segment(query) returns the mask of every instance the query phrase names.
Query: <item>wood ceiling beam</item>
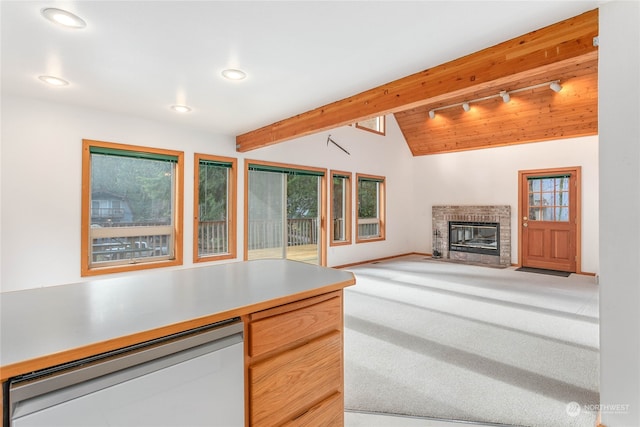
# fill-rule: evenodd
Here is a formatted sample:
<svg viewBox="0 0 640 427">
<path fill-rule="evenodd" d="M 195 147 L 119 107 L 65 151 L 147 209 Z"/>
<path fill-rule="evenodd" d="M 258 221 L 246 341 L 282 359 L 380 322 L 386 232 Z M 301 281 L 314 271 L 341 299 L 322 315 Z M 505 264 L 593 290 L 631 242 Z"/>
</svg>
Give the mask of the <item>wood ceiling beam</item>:
<svg viewBox="0 0 640 427">
<path fill-rule="evenodd" d="M 446 63 L 422 71 L 352 96 L 251 131 L 236 137 L 236 149 L 241 153 L 360 121 L 375 116 L 393 113 L 420 106 L 449 93 L 463 91 L 472 87 L 507 78 L 514 75 L 538 69 L 598 51 L 592 40 L 598 35 L 598 9 L 582 14 Z"/>
</svg>

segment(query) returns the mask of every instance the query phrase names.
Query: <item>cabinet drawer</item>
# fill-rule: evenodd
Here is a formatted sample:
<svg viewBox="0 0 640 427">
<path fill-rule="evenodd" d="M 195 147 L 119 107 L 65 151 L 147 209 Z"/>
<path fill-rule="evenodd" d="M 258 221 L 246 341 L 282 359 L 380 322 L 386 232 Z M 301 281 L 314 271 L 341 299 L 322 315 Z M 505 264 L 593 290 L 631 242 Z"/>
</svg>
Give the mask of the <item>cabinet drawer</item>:
<svg viewBox="0 0 640 427">
<path fill-rule="evenodd" d="M 250 406 L 251 425 L 255 427 L 271 427 L 292 419 L 296 415 L 302 413 L 312 405 L 335 392 L 341 391 L 343 376 L 342 334 L 336 331 L 294 349 L 264 360 L 249 368 Z"/>
<path fill-rule="evenodd" d="M 329 427 L 344 427 L 344 401 L 341 393 L 336 393 L 314 406 L 306 412 L 292 420 L 284 424 L 283 427 L 314 427 L 318 426 Z"/>
<path fill-rule="evenodd" d="M 273 315 L 249 322 L 249 356 L 255 357 L 307 338 L 312 338 L 324 332 L 335 330 L 342 331 L 342 298 L 340 293 L 333 293 L 326 296 L 308 299 L 297 304 L 292 304 L 264 312 L 258 314 L 263 316 L 273 313 Z M 289 311 L 281 312 L 288 307 Z"/>
</svg>

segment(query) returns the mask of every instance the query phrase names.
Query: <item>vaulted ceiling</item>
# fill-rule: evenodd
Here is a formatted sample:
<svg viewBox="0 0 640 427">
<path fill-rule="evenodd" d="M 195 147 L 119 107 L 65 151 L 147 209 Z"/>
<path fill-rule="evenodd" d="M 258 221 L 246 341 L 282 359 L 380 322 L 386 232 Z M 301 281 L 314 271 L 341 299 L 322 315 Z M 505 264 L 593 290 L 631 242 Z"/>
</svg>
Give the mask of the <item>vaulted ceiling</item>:
<svg viewBox="0 0 640 427">
<path fill-rule="evenodd" d="M 596 9 L 421 72 L 238 136 L 237 147 L 239 151 L 247 151 L 365 119 L 377 115 L 393 113 L 413 154 L 422 155 L 598 134 L 597 117 L 598 13 Z M 559 81 L 563 89 L 558 93 L 548 88 L 551 81 Z M 505 103 L 499 95 L 503 91 L 510 92 L 510 101 Z M 469 101 L 470 111 L 464 111 L 459 105 Z M 433 109 L 436 117 L 430 118 L 429 113 Z"/>
</svg>

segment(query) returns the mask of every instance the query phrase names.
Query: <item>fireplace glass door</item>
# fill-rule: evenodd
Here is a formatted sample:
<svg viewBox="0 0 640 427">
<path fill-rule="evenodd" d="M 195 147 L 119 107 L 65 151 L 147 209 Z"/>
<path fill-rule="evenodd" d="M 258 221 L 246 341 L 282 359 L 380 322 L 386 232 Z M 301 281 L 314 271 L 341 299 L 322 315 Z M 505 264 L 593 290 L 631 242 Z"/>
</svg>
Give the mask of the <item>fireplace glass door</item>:
<svg viewBox="0 0 640 427">
<path fill-rule="evenodd" d="M 499 223 L 457 222 L 449 222 L 449 242 L 451 251 L 460 251 L 486 254 L 499 255 Z"/>
</svg>

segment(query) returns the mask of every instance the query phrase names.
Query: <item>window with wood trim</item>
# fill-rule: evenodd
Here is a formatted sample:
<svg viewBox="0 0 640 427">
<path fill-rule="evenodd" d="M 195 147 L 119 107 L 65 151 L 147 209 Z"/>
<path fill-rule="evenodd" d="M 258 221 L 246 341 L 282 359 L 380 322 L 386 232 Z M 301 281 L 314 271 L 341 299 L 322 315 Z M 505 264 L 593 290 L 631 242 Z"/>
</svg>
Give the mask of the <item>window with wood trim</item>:
<svg viewBox="0 0 640 427">
<path fill-rule="evenodd" d="M 361 174 L 357 174 L 356 177 L 357 184 L 356 189 L 357 211 L 356 243 L 360 243 L 385 239 L 385 177 L 379 176 Z"/>
<path fill-rule="evenodd" d="M 182 264 L 183 152 L 89 140 L 83 140 L 82 187 L 81 274 L 84 276 L 177 265 Z"/>
<path fill-rule="evenodd" d="M 236 193 L 237 159 L 203 154 L 195 154 L 194 167 L 194 262 L 212 261 L 232 258 L 236 258 Z"/>
<path fill-rule="evenodd" d="M 337 245 L 351 244 L 351 224 L 352 220 L 351 209 L 351 172 L 331 171 L 331 197 L 330 201 L 331 223 L 331 238 L 330 243 L 332 246 Z"/>
<path fill-rule="evenodd" d="M 385 127 L 386 123 L 386 119 L 385 116 L 379 116 L 361 121 L 355 123 L 356 128 L 376 133 L 381 135 L 385 135 L 386 131 Z"/>
</svg>

